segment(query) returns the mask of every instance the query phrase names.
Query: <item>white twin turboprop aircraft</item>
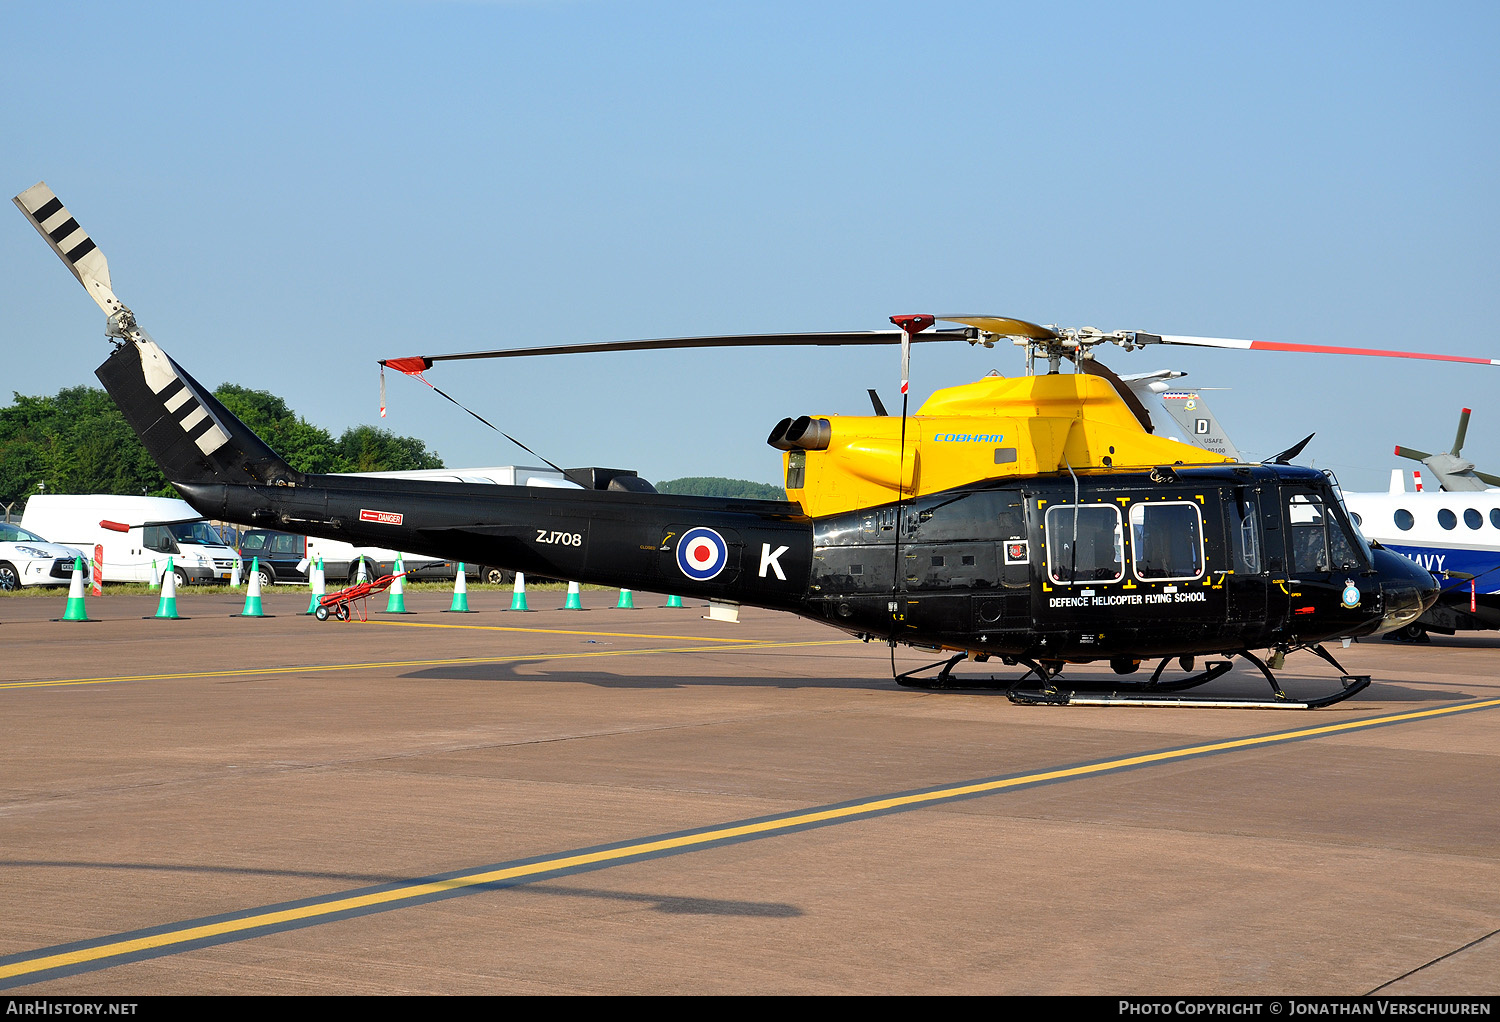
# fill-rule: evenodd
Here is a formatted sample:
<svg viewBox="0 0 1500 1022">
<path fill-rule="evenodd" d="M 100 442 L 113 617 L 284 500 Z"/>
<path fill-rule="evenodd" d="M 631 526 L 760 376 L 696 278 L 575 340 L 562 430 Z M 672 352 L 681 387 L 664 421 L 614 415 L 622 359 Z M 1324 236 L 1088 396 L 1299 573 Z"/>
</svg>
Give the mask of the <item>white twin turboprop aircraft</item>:
<svg viewBox="0 0 1500 1022">
<path fill-rule="evenodd" d="M 1500 477 L 1476 470 L 1461 454 L 1471 410 L 1464 408 L 1453 446 L 1448 453 L 1431 454 L 1398 445 L 1396 455 L 1422 462 L 1439 481 L 1439 491 L 1423 491 L 1419 481 L 1414 492 L 1406 490 L 1404 472 L 1394 468 L 1387 493 L 1344 493 L 1346 505 L 1367 538 L 1406 556 L 1431 572 L 1442 584 L 1442 597 L 1423 617 L 1395 633 L 1398 638 L 1422 640 L 1427 629 L 1451 634 L 1457 630 L 1500 628 L 1500 488 Z"/>
</svg>

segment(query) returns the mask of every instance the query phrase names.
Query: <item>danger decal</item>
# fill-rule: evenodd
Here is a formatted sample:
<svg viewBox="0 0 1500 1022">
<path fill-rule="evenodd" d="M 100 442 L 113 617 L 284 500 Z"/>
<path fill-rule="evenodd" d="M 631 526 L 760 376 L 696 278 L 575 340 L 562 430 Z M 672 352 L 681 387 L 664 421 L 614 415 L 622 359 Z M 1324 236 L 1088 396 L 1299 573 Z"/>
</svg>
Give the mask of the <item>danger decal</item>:
<svg viewBox="0 0 1500 1022">
<path fill-rule="evenodd" d="M 392 525 L 402 525 L 404 516 L 402 513 L 365 509 L 361 509 L 359 517 L 362 522 Z"/>
</svg>

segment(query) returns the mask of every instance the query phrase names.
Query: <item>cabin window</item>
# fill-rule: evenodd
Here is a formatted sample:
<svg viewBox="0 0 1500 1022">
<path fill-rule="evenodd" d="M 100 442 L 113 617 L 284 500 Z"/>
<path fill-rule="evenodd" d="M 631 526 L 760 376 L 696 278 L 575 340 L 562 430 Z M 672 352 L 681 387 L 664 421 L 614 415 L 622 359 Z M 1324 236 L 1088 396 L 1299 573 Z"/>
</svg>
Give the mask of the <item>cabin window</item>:
<svg viewBox="0 0 1500 1022">
<path fill-rule="evenodd" d="M 1046 511 L 1045 522 L 1049 575 L 1054 582 L 1061 584 L 1080 584 L 1117 581 L 1123 578 L 1124 570 L 1122 520 L 1118 508 L 1107 505 L 1057 505 Z"/>
<path fill-rule="evenodd" d="M 1470 529 L 1477 530 L 1481 528 L 1483 521 L 1482 517 L 1479 511 L 1473 508 L 1464 510 L 1464 519 L 1465 523 Z"/>
<path fill-rule="evenodd" d="M 1439 509 L 1437 516 L 1438 520 L 1441 527 L 1446 530 L 1451 530 L 1455 528 L 1457 523 L 1456 517 L 1453 511 L 1447 508 Z"/>
<path fill-rule="evenodd" d="M 1131 506 L 1132 568 L 1137 578 L 1146 581 L 1185 581 L 1201 577 L 1204 567 L 1203 532 L 1200 513 L 1196 504 L 1184 502 L 1137 502 Z"/>
<path fill-rule="evenodd" d="M 1257 505 L 1247 492 L 1240 490 L 1230 508 L 1231 535 L 1234 569 L 1235 573 L 1260 574 L 1263 570 Z"/>
<path fill-rule="evenodd" d="M 1405 509 L 1396 509 L 1394 516 L 1394 521 L 1397 527 L 1403 531 L 1410 531 L 1414 526 L 1414 517 L 1412 513 Z"/>
</svg>

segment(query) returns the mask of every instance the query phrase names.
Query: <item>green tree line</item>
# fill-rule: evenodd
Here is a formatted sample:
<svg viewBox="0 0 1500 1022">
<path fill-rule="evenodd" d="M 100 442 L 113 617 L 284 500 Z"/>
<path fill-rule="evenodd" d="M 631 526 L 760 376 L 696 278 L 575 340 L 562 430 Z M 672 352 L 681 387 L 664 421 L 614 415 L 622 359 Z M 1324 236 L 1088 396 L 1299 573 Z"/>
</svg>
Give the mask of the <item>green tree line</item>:
<svg viewBox="0 0 1500 1022">
<path fill-rule="evenodd" d="M 684 477 L 663 482 L 656 485 L 659 492 L 685 495 L 772 500 L 787 500 L 784 487 L 764 483 L 720 477 Z"/>
<path fill-rule="evenodd" d="M 0 505 L 23 500 L 45 485 L 46 492 L 176 495 L 110 397 L 100 388 L 82 386 L 61 390 L 53 397 L 31 397 L 15 394 L 13 404 L 0 410 Z M 441 459 L 416 438 L 403 437 L 367 424 L 348 428 L 336 440 L 329 431 L 296 415 L 281 397 L 226 383 L 213 395 L 298 470 L 313 473 L 407 470 L 444 467 Z"/>
</svg>

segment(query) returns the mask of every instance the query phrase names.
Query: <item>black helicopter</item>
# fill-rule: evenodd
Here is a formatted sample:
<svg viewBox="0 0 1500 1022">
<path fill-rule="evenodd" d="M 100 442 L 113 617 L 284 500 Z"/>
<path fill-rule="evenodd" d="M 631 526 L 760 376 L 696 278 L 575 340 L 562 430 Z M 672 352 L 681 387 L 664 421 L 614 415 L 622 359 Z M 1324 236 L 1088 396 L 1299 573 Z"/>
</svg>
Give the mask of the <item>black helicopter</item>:
<svg viewBox="0 0 1500 1022">
<path fill-rule="evenodd" d="M 43 182 L 14 200 L 105 312 L 116 348 L 96 373 L 170 481 L 201 514 L 226 520 L 605 585 L 729 601 L 797 613 L 866 638 L 948 652 L 946 659 L 897 679 L 921 687 L 1004 687 L 1016 701 L 1302 707 L 1328 706 L 1363 689 L 1370 678 L 1348 675 L 1319 643 L 1399 628 L 1422 614 L 1439 594 L 1434 578 L 1408 560 L 1364 542 L 1324 473 L 1287 464 L 1302 444 L 1265 464 L 1246 464 L 1153 434 L 1129 388 L 1091 357 L 1096 344 L 1205 343 L 1252 348 L 1251 342 L 1050 328 L 1003 317 L 949 316 L 961 329 L 929 331 L 935 316 L 892 316 L 896 331 L 668 339 L 385 360 L 384 365 L 418 375 L 442 359 L 747 344 L 902 344 L 903 376 L 912 341 L 959 340 L 989 345 L 1008 337 L 1049 363 L 1050 373 L 1008 379 L 996 376 L 936 393 L 912 415 L 890 416 L 784 418 L 767 439 L 784 453 L 788 502 L 662 495 L 632 473 L 598 468 L 568 470 L 581 491 L 305 474 L 294 470 L 163 351 L 112 293 L 105 258 Z M 1197 656 L 1244 657 L 1270 681 L 1272 699 L 1188 699 L 1172 694 L 1223 675 L 1227 658 L 1191 674 Z M 1343 687 L 1321 699 L 1293 700 L 1274 678 L 1286 652 L 1309 649 L 1339 670 Z M 1065 664 L 1107 661 L 1122 676 L 1151 660 L 1161 661 L 1145 683 L 1113 681 L 1098 696 L 1056 682 Z M 958 662 L 991 659 L 1026 667 L 1037 683 L 955 678 Z M 1163 669 L 1175 658 L 1189 676 L 1163 680 Z"/>
</svg>

